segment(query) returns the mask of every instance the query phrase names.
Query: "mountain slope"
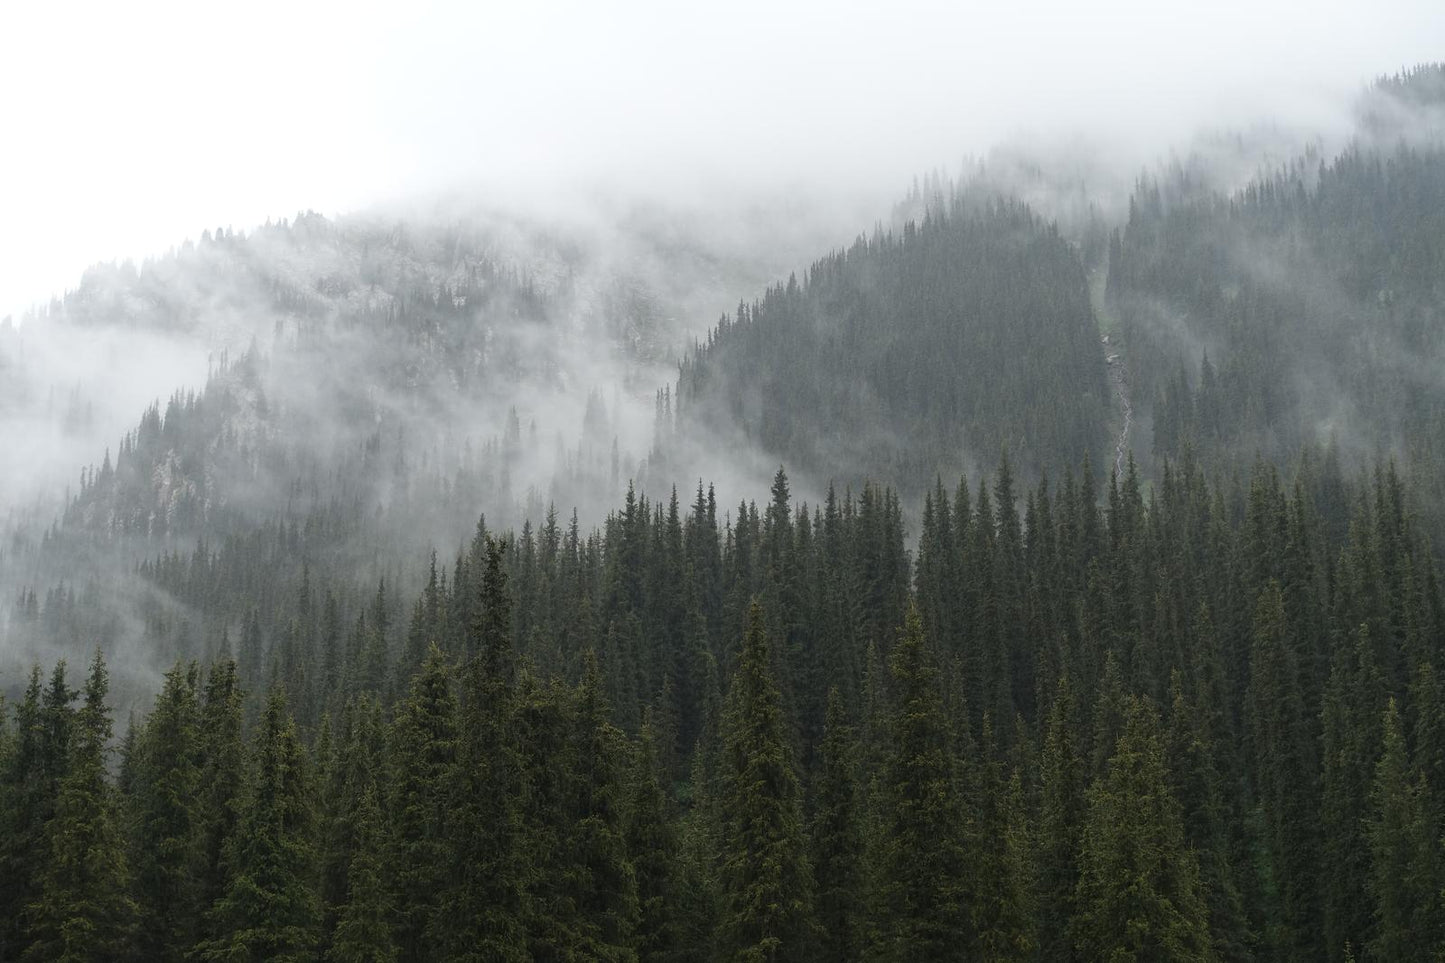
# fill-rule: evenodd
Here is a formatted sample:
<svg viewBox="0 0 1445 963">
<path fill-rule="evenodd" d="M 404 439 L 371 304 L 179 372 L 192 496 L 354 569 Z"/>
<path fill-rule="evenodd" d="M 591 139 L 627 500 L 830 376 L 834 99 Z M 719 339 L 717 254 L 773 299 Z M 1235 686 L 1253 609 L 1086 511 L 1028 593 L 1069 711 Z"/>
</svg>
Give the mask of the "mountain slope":
<svg viewBox="0 0 1445 963">
<path fill-rule="evenodd" d="M 1445 146 L 1434 144 L 1374 146 L 1363 138 L 1329 162 L 1309 156 L 1256 180 L 1235 195 L 1183 199 L 1170 183 L 1142 183 L 1133 200 L 1128 222 L 1112 247 L 1108 288 L 1122 318 L 1125 347 L 1138 400 L 1152 411 L 1153 455 L 1176 459 L 1188 445 L 1215 462 L 1242 467 L 1260 455 L 1279 463 L 1309 444 L 1335 444 L 1349 457 L 1396 457 L 1433 506 L 1445 505 L 1439 470 L 1445 465 L 1445 383 L 1439 373 L 1445 365 Z"/>
<path fill-rule="evenodd" d="M 1108 414 L 1104 361 L 1081 262 L 1069 244 L 1022 205 L 1005 201 L 970 210 L 957 201 L 894 234 L 877 234 L 814 264 L 801 283 L 794 278 L 724 320 L 683 364 L 678 382 L 674 431 L 683 452 L 690 437 L 720 437 L 728 447 L 758 446 L 814 484 L 884 478 L 908 496 L 919 494 L 939 474 L 947 476 L 996 459 L 1002 449 L 1030 472 L 1102 455 Z"/>
</svg>

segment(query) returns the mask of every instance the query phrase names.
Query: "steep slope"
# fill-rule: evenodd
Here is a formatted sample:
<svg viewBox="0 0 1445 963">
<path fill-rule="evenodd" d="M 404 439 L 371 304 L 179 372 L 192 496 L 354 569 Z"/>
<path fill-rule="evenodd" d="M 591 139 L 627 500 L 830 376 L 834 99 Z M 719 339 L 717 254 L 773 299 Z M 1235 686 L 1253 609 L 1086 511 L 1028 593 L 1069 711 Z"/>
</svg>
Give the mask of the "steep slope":
<svg viewBox="0 0 1445 963">
<path fill-rule="evenodd" d="M 1445 286 L 1445 151 L 1437 142 L 1375 144 L 1364 137 L 1331 161 L 1307 157 L 1255 181 L 1235 195 L 1182 199 L 1171 184 L 1142 183 L 1134 198 L 1128 223 L 1112 249 L 1109 290 L 1120 312 L 1137 398 L 1152 408 L 1153 454 L 1176 458 L 1187 445 L 1236 466 L 1257 458 L 1288 459 L 1305 444 L 1336 442 L 1349 455 L 1398 457 L 1436 505 L 1445 493 L 1438 480 L 1445 457 L 1445 382 L 1438 375 L 1445 363 Z M 1401 87 L 1424 96 L 1439 86 L 1442 71 L 1435 67 L 1383 85 L 1371 96 L 1377 115 L 1384 98 Z"/>
<path fill-rule="evenodd" d="M 202 557 L 281 532 L 276 579 L 288 579 L 309 563 L 315 576 L 412 589 L 422 584 L 427 549 L 468 543 L 482 514 L 499 526 L 541 517 L 552 502 L 595 523 L 623 492 L 652 436 L 652 388 L 662 380 L 698 301 L 717 304 L 776 275 L 807 231 L 753 244 L 748 228 L 632 210 L 605 224 L 584 223 L 572 229 L 492 218 L 303 217 L 243 235 L 222 230 L 145 265 L 98 265 L 75 289 L 20 325 L 0 327 L 0 426 L 12 441 L 0 455 L 0 590 L 27 611 L 33 599 L 105 596 L 105 618 L 75 625 L 58 618 L 47 632 L 9 632 L 10 611 L 0 611 L 5 671 L 61 640 L 89 636 L 117 652 L 149 634 L 149 619 L 173 642 L 188 614 L 135 579 L 138 564 L 177 555 Z"/>
<path fill-rule="evenodd" d="M 724 320 L 682 365 L 677 389 L 674 438 L 681 452 L 693 438 L 722 438 L 726 450 L 757 446 L 814 484 L 881 478 L 914 497 L 936 478 L 995 461 L 1002 450 L 1030 472 L 1104 454 L 1108 410 L 1103 357 L 1083 270 L 1075 251 L 1057 232 L 1015 201 L 969 207 L 956 198 L 947 210 L 938 209 L 896 234 L 877 234 L 815 263 L 801 282 L 794 278 Z"/>
</svg>

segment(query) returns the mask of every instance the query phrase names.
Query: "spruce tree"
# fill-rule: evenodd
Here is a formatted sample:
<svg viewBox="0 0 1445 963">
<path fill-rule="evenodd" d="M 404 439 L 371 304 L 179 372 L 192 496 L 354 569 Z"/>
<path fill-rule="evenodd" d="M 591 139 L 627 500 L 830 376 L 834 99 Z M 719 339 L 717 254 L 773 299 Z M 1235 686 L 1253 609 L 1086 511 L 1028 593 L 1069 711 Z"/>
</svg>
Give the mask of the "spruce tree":
<svg viewBox="0 0 1445 963">
<path fill-rule="evenodd" d="M 284 694 L 275 689 L 268 698 L 255 740 L 249 785 L 227 857 L 231 873 L 226 893 L 212 910 L 217 936 L 201 947 L 202 958 L 212 961 L 289 961 L 299 963 L 313 959 L 319 938 L 320 907 L 314 881 L 317 867 L 314 816 L 311 801 L 311 785 L 295 724 L 287 711 Z"/>
<path fill-rule="evenodd" d="M 1091 788 L 1081 850 L 1077 910 L 1070 927 L 1077 951 L 1083 959 L 1119 961 L 1211 961 L 1217 958 L 1210 941 L 1207 906 L 1203 897 L 1195 855 L 1186 845 L 1179 805 L 1169 788 L 1156 711 L 1143 698 L 1130 698 L 1124 726 L 1105 773 Z"/>
<path fill-rule="evenodd" d="M 969 821 L 966 844 L 974 880 L 979 882 L 968 896 L 971 936 L 981 957 L 1002 963 L 1030 959 L 1034 945 L 1033 882 L 1030 875 L 1029 830 L 1023 804 L 1021 776 L 1016 772 L 1006 779 L 989 718 L 985 715 L 977 760 L 967 767 L 966 796 Z"/>
<path fill-rule="evenodd" d="M 921 621 L 915 606 L 909 606 L 902 633 L 889 661 L 893 704 L 890 733 L 874 804 L 881 809 L 877 895 L 874 899 L 878 936 L 873 955 L 890 962 L 923 959 L 943 961 L 969 959 L 975 952 L 969 918 L 970 870 L 965 833 L 965 814 L 951 729 L 943 707 L 937 671 L 925 649 Z"/>
<path fill-rule="evenodd" d="M 812 881 L 802 821 L 799 785 L 785 734 L 780 693 L 772 671 L 773 655 L 757 600 L 749 606 L 742 650 L 730 689 L 723 724 L 723 794 L 720 804 L 722 839 L 721 879 L 723 906 L 718 945 L 725 959 L 748 963 L 794 960 L 804 955 L 817 937 L 813 920 Z"/>
<path fill-rule="evenodd" d="M 564 953 L 585 943 L 586 924 L 577 901 L 586 871 L 574 843 L 575 820 L 574 781 L 579 768 L 576 749 L 573 693 L 557 679 L 542 683 L 525 664 L 519 669 L 515 700 L 515 739 L 522 765 L 522 790 L 525 805 L 518 807 L 517 828 L 513 835 L 516 861 L 526 872 L 522 905 L 527 957 L 539 963 L 553 963 Z"/>
<path fill-rule="evenodd" d="M 623 765 L 626 743 L 622 733 L 612 724 L 594 654 L 586 653 L 586 671 L 577 693 L 577 713 L 574 733 L 576 770 L 572 777 L 570 852 L 577 863 L 575 899 L 580 918 L 581 941 L 574 951 L 589 959 L 609 961 L 637 961 L 633 938 L 639 915 L 637 879 L 625 848 Z"/>
<path fill-rule="evenodd" d="M 677 835 L 679 858 L 673 863 L 674 921 L 677 936 L 672 958 L 682 963 L 712 963 L 722 907 L 719 863 L 722 837 L 720 813 L 721 791 L 721 748 L 710 751 L 694 751 L 688 783 L 684 790 L 687 805 L 678 821 Z"/>
<path fill-rule="evenodd" d="M 1186 843 L 1195 850 L 1199 861 L 1201 882 L 1209 914 L 1211 940 L 1222 961 L 1246 961 L 1252 959 L 1251 938 L 1239 890 L 1229 860 L 1230 854 L 1222 787 L 1206 717 L 1182 692 L 1182 675 L 1176 668 L 1171 675 L 1171 706 L 1164 744 L 1166 756 L 1170 763 L 1171 788 L 1180 803 Z"/>
<path fill-rule="evenodd" d="M 319 949 L 324 956 L 346 894 L 346 872 L 350 862 L 349 835 L 344 831 L 353 813 L 345 793 L 344 770 L 337 745 L 336 727 L 329 713 L 322 716 L 311 755 L 314 768 L 313 812 L 319 876 L 319 895 L 322 914 Z M 348 728 L 355 703 L 353 699 L 343 706 L 343 727 Z"/>
<path fill-rule="evenodd" d="M 1066 963 L 1077 958 L 1067 927 L 1074 911 L 1079 876 L 1078 857 L 1086 811 L 1087 779 L 1076 736 L 1079 716 L 1072 685 L 1067 676 L 1059 679 L 1047 721 L 1041 763 L 1041 809 L 1036 860 L 1039 898 L 1038 939 L 1041 959 Z"/>
<path fill-rule="evenodd" d="M 391 827 L 389 861 L 397 893 L 396 939 L 403 959 L 419 959 L 437 955 L 437 943 L 427 933 L 445 892 L 450 846 L 447 836 L 448 798 L 456 765 L 458 741 L 457 702 L 450 681 L 453 663 L 432 643 L 406 698 L 397 707 L 389 738 L 389 782 Z"/>
<path fill-rule="evenodd" d="M 198 667 L 193 663 L 173 667 L 166 675 L 160 695 L 139 736 L 135 797 L 132 803 L 135 823 L 134 865 L 140 911 L 137 950 L 146 959 L 160 961 L 183 960 L 196 938 L 201 907 L 196 901 L 196 845 L 199 840 L 197 802 L 200 774 Z"/>
<path fill-rule="evenodd" d="M 1326 948 L 1330 961 L 1341 960 L 1347 943 L 1363 949 L 1373 927 L 1368 886 L 1371 858 L 1367 829 L 1370 788 L 1374 781 L 1381 743 L 1380 725 L 1387 696 L 1375 664 L 1368 628 L 1362 624 L 1352 638 L 1338 639 L 1322 701 L 1322 760 L 1320 817 L 1323 839 L 1320 856 Z"/>
<path fill-rule="evenodd" d="M 393 938 L 393 902 L 384 872 L 384 855 L 387 851 L 385 825 L 377 800 L 377 792 L 374 786 L 368 786 L 361 795 L 354 819 L 355 851 L 347 871 L 347 893 L 326 959 L 332 963 L 390 963 L 398 959 L 398 950 Z"/>
<path fill-rule="evenodd" d="M 661 963 L 671 959 L 678 946 L 677 902 L 680 898 L 677 876 L 679 845 L 667 798 L 659 777 L 660 768 L 650 714 L 645 713 L 633 761 L 624 829 L 626 850 L 633 867 L 638 901 L 638 918 L 635 930 L 635 944 L 640 963 Z"/>
<path fill-rule="evenodd" d="M 37 664 L 32 670 L 24 696 L 17 707 L 13 749 L 3 775 L 3 830 L 0 834 L 0 959 L 16 960 L 26 944 L 27 907 L 37 895 L 38 871 L 45 858 L 45 825 L 53 812 L 58 788 L 56 773 L 64 768 L 64 752 L 47 737 L 42 700 L 41 670 Z"/>
<path fill-rule="evenodd" d="M 816 914 L 821 933 L 818 958 L 825 963 L 847 963 L 861 959 L 863 944 L 864 901 L 863 844 L 854 769 L 856 748 L 852 729 L 845 723 L 839 691 L 833 687 L 828 694 L 811 829 L 813 863 L 817 881 Z"/>
<path fill-rule="evenodd" d="M 105 769 L 112 731 L 107 697 L 110 679 L 101 654 L 97 649 L 83 692 L 83 704 L 74 716 L 68 770 L 61 783 L 53 817 L 45 826 L 46 859 L 39 873 L 38 896 L 28 909 L 31 942 L 24 955 L 25 960 L 77 963 L 123 959 L 129 950 L 137 909 L 130 896 L 130 876 Z"/>
<path fill-rule="evenodd" d="M 1253 760 L 1253 782 L 1257 798 L 1268 871 L 1279 892 L 1267 915 L 1265 942 L 1281 960 L 1315 960 L 1323 953 L 1316 914 L 1319 881 L 1313 876 L 1318 854 L 1318 781 L 1320 774 L 1317 737 L 1313 734 L 1300 687 L 1298 665 L 1290 641 L 1290 628 L 1285 617 L 1283 592 L 1278 582 L 1270 580 L 1260 593 L 1253 625 L 1248 698 L 1249 735 Z"/>
<path fill-rule="evenodd" d="M 213 664 L 208 674 L 200 713 L 198 739 L 201 758 L 195 803 L 195 817 L 198 839 L 193 853 L 195 896 L 203 915 L 199 923 L 201 936 L 207 941 L 217 936 L 211 910 L 228 890 L 232 868 L 228 855 L 237 825 L 246 769 L 246 755 L 242 737 L 244 707 L 237 662 L 226 659 Z"/>
<path fill-rule="evenodd" d="M 323 911 L 322 946 L 326 947 L 338 921 L 343 904 L 347 901 L 349 868 L 357 853 L 357 824 L 362 796 L 376 786 L 378 761 L 381 751 L 380 705 L 370 693 L 363 692 L 344 706 L 341 723 L 333 737 L 326 735 L 335 748 L 324 751 L 318 737 L 317 755 L 320 759 L 320 798 L 317 808 L 319 853 L 322 876 L 321 894 Z"/>
<path fill-rule="evenodd" d="M 1442 893 L 1440 840 L 1435 836 L 1429 814 L 1428 787 L 1423 778 L 1412 773 L 1407 754 L 1401 720 L 1395 701 L 1390 699 L 1383 717 L 1383 751 L 1376 768 L 1367 831 L 1372 857 L 1368 891 L 1373 899 L 1375 931 L 1369 945 L 1372 960 L 1405 962 L 1437 960 L 1445 948 L 1445 897 Z"/>
<path fill-rule="evenodd" d="M 447 888 L 428 927 L 427 937 L 445 958 L 461 961 L 523 961 L 528 955 L 525 897 L 535 868 L 527 861 L 527 841 L 522 836 L 526 768 L 520 740 L 515 662 L 511 634 L 511 598 L 503 562 L 504 546 L 489 536 L 483 536 L 482 549 L 485 556 L 465 646 L 470 655 L 462 673 L 457 759 L 449 781 L 448 810 L 443 832 L 449 848 Z"/>
</svg>

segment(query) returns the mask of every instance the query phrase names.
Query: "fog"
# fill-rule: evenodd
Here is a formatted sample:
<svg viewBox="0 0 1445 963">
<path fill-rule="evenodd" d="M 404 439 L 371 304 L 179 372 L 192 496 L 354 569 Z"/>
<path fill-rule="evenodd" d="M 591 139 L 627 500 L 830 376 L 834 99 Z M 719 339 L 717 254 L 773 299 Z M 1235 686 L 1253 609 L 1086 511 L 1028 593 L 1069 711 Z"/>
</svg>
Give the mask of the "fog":
<svg viewBox="0 0 1445 963">
<path fill-rule="evenodd" d="M 133 427 L 140 412 L 157 397 L 157 385 L 200 383 L 206 374 L 207 353 L 198 341 L 150 332 L 108 328 L 85 331 L 61 326 L 42 331 L 29 326 L 0 328 L 0 425 L 7 449 L 0 474 L 0 522 L 4 511 L 33 507 L 58 508 L 55 488 L 76 481 L 79 468 Z"/>
<path fill-rule="evenodd" d="M 1122 221 L 1140 172 L 1224 194 L 1308 148 L 1328 157 L 1362 130 L 1385 139 L 1443 124 L 1386 100 L 1360 111 L 1359 96 L 1373 77 L 1439 55 L 1445 19 L 1437 3 L 1271 5 L 1226 3 L 1188 13 L 1148 2 L 1018 8 L 908 2 L 883 6 L 739 3 L 697 11 L 661 4 L 287 4 L 262 2 L 231 16 L 176 2 L 126 7 L 32 4 L 4 15 L 0 263 L 0 642 L 16 586 L 49 587 L 184 545 L 199 529 L 177 522 L 194 502 L 206 532 L 352 500 L 381 517 L 406 559 L 357 569 L 359 579 L 401 573 L 403 595 L 416 584 L 427 546 L 457 550 L 478 510 L 504 526 L 578 504 L 588 525 L 599 522 L 634 476 L 664 499 L 667 486 L 715 480 L 723 506 L 765 495 L 776 459 L 714 438 L 691 438 L 652 470 L 655 391 L 675 382 L 678 361 L 723 313 L 859 235 L 922 213 L 900 203 L 921 173 L 953 189 L 1019 196 L 1086 246 Z M 95 570 L 59 570 L 32 547 L 148 407 L 207 388 L 228 410 L 198 467 L 146 462 L 155 499 L 142 523 L 97 500 L 75 502 L 79 528 L 125 536 Z M 131 590 L 117 580 L 106 588 L 121 625 L 117 652 L 140 646 L 144 627 L 125 610 Z M 446 342 L 447 316 L 476 329 L 474 341 Z M 795 480 L 794 495 L 815 501 L 825 479 Z M 1178 340 L 1203 351 L 1177 319 Z"/>
<path fill-rule="evenodd" d="M 1341 104 L 1371 76 L 1437 55 L 1445 35 L 1445 12 L 1428 0 L 1370 4 L 1222 3 L 1187 9 L 1137 0 L 1100 6 L 943 4 L 911 1 L 884 5 L 744 2 L 697 9 L 659 3 L 256 3 L 233 15 L 178 2 L 21 4 L 8 11 L 0 76 L 6 176 L 0 190 L 5 227 L 0 243 L 0 317 L 69 288 L 89 262 L 152 255 L 218 224 L 242 229 L 309 209 L 331 214 L 460 187 L 499 199 L 550 198 L 565 184 L 675 198 L 804 186 L 827 197 L 896 189 L 919 169 L 956 164 L 1016 135 L 1086 133 L 1135 168 L 1204 127 L 1231 127 L 1288 113 L 1297 123 L 1332 129 L 1343 123 Z"/>
<path fill-rule="evenodd" d="M 352 535 L 322 539 L 310 558 L 314 571 L 363 582 L 383 577 L 404 595 L 416 587 L 430 548 L 453 553 L 468 542 L 480 513 L 502 529 L 576 507 L 588 529 L 619 503 L 631 478 L 642 480 L 653 439 L 656 390 L 670 380 L 698 330 L 749 293 L 849 237 L 860 211 L 822 208 L 804 191 L 793 191 L 734 212 L 715 205 L 661 206 L 640 199 L 582 193 L 522 207 L 457 197 L 376 206 L 370 213 L 328 219 L 312 213 L 248 232 L 210 232 L 159 257 L 91 268 L 63 300 L 0 331 L 0 572 L 2 597 L 68 585 L 111 615 L 102 629 L 108 651 L 123 658 L 119 681 L 143 693 L 151 681 L 155 643 L 133 609 L 141 605 L 199 625 L 203 620 L 130 573 L 143 560 L 273 524 L 341 517 Z M 0 673 L 55 655 L 44 641 L 8 633 L 9 605 L 0 608 Z M 765 491 L 775 464 L 742 469 L 725 458 L 707 465 L 707 476 L 732 491 Z"/>
</svg>

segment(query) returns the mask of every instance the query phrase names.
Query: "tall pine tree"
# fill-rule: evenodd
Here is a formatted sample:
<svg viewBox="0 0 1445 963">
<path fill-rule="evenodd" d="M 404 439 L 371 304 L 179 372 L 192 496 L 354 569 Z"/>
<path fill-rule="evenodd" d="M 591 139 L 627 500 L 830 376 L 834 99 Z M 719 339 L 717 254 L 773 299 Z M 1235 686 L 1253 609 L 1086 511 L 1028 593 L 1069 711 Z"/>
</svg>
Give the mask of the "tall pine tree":
<svg viewBox="0 0 1445 963">
<path fill-rule="evenodd" d="M 38 897 L 29 908 L 31 942 L 24 956 L 26 960 L 72 963 L 120 960 L 128 953 L 137 909 L 130 896 L 130 879 L 123 840 L 117 824 L 112 791 L 106 777 L 106 758 L 112 733 L 107 697 L 110 679 L 100 651 L 96 651 L 83 692 L 83 704 L 75 716 L 68 771 L 62 781 L 53 816 L 46 826 L 46 857 L 39 874 Z"/>
<path fill-rule="evenodd" d="M 1124 728 L 1108 761 L 1107 774 L 1092 785 L 1081 850 L 1077 908 L 1071 927 L 1076 949 L 1083 959 L 1119 961 L 1211 961 L 1217 959 L 1210 941 L 1207 906 L 1203 897 L 1195 854 L 1186 845 L 1180 808 L 1169 787 L 1156 710 L 1142 698 L 1129 699 Z"/>
<path fill-rule="evenodd" d="M 863 947 L 864 900 L 863 843 L 854 769 L 856 749 L 852 729 L 845 723 L 839 690 L 832 688 L 828 695 L 818 774 L 815 782 L 811 842 L 817 884 L 816 912 L 821 934 L 818 958 L 826 963 L 846 963 L 861 959 Z"/>
<path fill-rule="evenodd" d="M 294 721 L 287 712 L 285 696 L 277 689 L 269 695 L 255 740 L 249 787 L 227 857 L 231 872 L 227 891 L 212 910 L 217 937 L 202 946 L 202 957 L 215 963 L 238 961 L 285 961 L 295 963 L 312 960 L 319 940 L 320 908 L 316 884 L 317 857 L 311 783 Z"/>
<path fill-rule="evenodd" d="M 1404 962 L 1438 960 L 1445 949 L 1445 905 L 1442 901 L 1441 842 L 1431 831 L 1427 782 L 1411 771 L 1401 721 L 1394 699 L 1389 700 L 1383 720 L 1383 752 L 1378 763 L 1370 803 L 1371 812 L 1366 828 L 1373 860 L 1367 889 L 1373 899 L 1375 931 L 1368 947 L 1371 960 Z"/>
<path fill-rule="evenodd" d="M 882 833 L 877 895 L 874 899 L 878 936 L 873 955 L 887 961 L 926 959 L 942 961 L 971 959 L 975 952 L 970 921 L 970 867 L 967 850 L 965 815 L 951 728 L 944 710 L 937 670 L 925 648 L 922 625 L 916 607 L 909 606 L 903 632 L 889 660 L 893 706 L 888 744 L 874 803 L 882 809 L 878 822 Z"/>
<path fill-rule="evenodd" d="M 162 691 L 139 736 L 132 806 L 134 817 L 136 893 L 140 911 L 137 948 L 142 958 L 159 961 L 179 961 L 187 955 L 196 939 L 200 907 L 197 901 L 195 848 L 200 837 L 197 822 L 197 796 L 200 774 L 198 667 L 194 663 L 174 666 L 166 675 Z"/>
<path fill-rule="evenodd" d="M 774 658 L 757 600 L 749 607 L 742 650 L 729 693 L 723 728 L 722 854 L 721 877 L 724 904 L 718 943 L 724 959 L 746 963 L 773 963 L 800 958 L 817 938 L 813 919 L 812 880 L 801 813 L 800 788 L 785 733 L 780 693 L 772 669 Z"/>
</svg>

